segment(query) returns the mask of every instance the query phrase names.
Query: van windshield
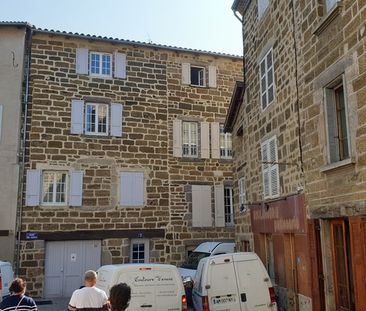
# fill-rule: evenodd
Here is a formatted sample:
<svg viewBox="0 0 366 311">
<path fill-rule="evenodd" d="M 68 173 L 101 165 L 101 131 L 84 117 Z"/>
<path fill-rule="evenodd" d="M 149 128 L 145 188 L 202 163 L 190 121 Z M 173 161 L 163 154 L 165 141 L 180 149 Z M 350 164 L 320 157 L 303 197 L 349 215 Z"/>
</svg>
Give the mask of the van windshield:
<svg viewBox="0 0 366 311">
<path fill-rule="evenodd" d="M 190 269 L 195 269 L 196 271 L 199 261 L 203 258 L 210 256 L 210 253 L 202 252 L 192 252 L 188 257 L 186 262 L 183 263 L 181 267 L 183 268 Z"/>
</svg>

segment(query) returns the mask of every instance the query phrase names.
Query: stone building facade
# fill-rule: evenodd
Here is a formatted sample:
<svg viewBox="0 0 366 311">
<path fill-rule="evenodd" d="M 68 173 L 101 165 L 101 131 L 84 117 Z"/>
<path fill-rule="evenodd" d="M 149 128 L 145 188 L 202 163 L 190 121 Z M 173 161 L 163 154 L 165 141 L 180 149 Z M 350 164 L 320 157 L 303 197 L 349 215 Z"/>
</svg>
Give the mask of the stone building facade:
<svg viewBox="0 0 366 311">
<path fill-rule="evenodd" d="M 364 310 L 366 295 L 365 285 L 366 273 L 363 262 L 366 254 L 363 167 L 363 104 L 365 97 L 365 20 L 366 1 L 351 0 L 303 1 L 239 0 L 234 2 L 233 9 L 243 21 L 244 55 L 246 60 L 244 94 L 234 92 L 225 125 L 226 129 L 233 132 L 234 152 L 234 185 L 241 176 L 245 177 L 246 202 L 243 206 L 243 216 L 237 215 L 238 226 L 236 226 L 237 239 L 250 239 L 253 231 L 255 251 L 260 253 L 269 270 L 274 270 L 274 281 L 278 288 L 279 308 L 285 310 Z M 271 162 L 271 168 L 278 161 L 280 193 L 275 202 L 258 200 L 253 196 L 265 192 L 266 167 L 263 162 Z M 261 144 L 267 135 L 277 135 L 277 149 L 271 161 L 262 160 L 266 150 Z M 274 263 L 268 266 L 272 251 L 256 241 L 258 232 L 272 232 Z M 273 234 L 276 228 L 283 231 L 284 244 L 276 242 L 277 237 Z M 272 84 L 274 88 L 273 102 L 263 110 L 263 99 L 272 98 Z M 284 294 L 283 283 L 287 292 L 287 300 Z M 240 196 L 240 189 L 233 189 L 236 193 Z"/>
<path fill-rule="evenodd" d="M 20 273 L 26 277 L 30 294 L 39 297 L 69 296 L 73 290 L 81 285 L 83 271 L 103 264 L 137 262 L 181 263 L 195 246 L 205 240 L 234 240 L 232 205 L 232 169 L 230 136 L 221 132 L 234 82 L 242 77 L 242 61 L 240 57 L 222 54 L 113 39 L 43 30 L 33 29 L 32 52 L 25 187 L 21 238 Z"/>
</svg>

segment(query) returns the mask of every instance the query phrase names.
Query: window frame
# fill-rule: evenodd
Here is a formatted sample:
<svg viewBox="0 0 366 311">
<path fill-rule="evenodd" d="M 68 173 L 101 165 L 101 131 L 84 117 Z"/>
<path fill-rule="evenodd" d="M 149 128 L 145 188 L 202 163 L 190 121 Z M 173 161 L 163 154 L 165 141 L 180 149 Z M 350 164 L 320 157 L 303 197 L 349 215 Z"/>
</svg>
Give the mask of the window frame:
<svg viewBox="0 0 366 311">
<path fill-rule="evenodd" d="M 89 56 L 89 72 L 91 76 L 102 77 L 112 77 L 112 69 L 113 55 L 109 53 L 98 52 L 90 51 Z M 93 55 L 97 55 L 99 56 L 99 60 L 98 64 L 99 68 L 99 73 L 93 73 L 92 70 L 92 59 Z M 108 56 L 109 58 L 109 68 L 108 68 L 110 73 L 108 74 L 103 74 L 103 56 Z"/>
<path fill-rule="evenodd" d="M 220 158 L 223 159 L 232 159 L 232 134 L 230 133 L 225 133 L 224 130 L 224 125 L 222 124 L 220 124 L 220 130 L 219 128 L 220 134 L 219 140 L 220 146 Z M 223 146 L 221 143 L 223 140 Z"/>
<path fill-rule="evenodd" d="M 274 136 L 262 142 L 261 147 L 262 172 L 262 179 L 263 195 L 264 199 L 276 198 L 280 196 L 280 177 L 278 159 L 278 153 L 277 138 L 278 137 Z M 266 193 L 266 187 L 265 182 L 266 178 L 265 175 L 268 171 L 268 196 Z M 274 142 L 274 159 L 271 158 L 271 143 Z M 274 177 L 277 187 L 277 194 L 272 192 L 274 192 L 272 187 L 274 182 L 273 179 Z M 276 176 L 272 176 L 272 172 L 276 170 L 277 172 Z M 265 163 L 263 162 L 275 162 L 275 164 Z M 267 151 L 264 155 L 264 149 Z"/>
<path fill-rule="evenodd" d="M 40 201 L 40 205 L 45 206 L 64 206 L 68 204 L 69 186 L 69 172 L 64 170 L 42 170 L 41 175 L 41 184 Z M 56 200 L 55 201 L 57 194 L 57 185 L 56 174 L 61 174 L 65 174 L 64 191 L 64 198 L 65 198 L 64 202 L 55 202 Z M 46 202 L 44 201 L 45 193 L 44 189 L 45 189 L 44 183 L 45 181 L 45 174 L 48 173 L 52 173 L 53 175 L 52 188 L 52 202 Z"/>
<path fill-rule="evenodd" d="M 190 65 L 190 85 L 200 87 L 205 87 L 206 85 L 206 68 L 202 66 Z M 192 81 L 192 69 L 201 69 L 197 72 L 202 73 L 202 77 L 198 76 L 198 80 L 199 84 L 193 84 Z M 202 81 L 202 85 L 201 83 Z"/>
<path fill-rule="evenodd" d="M 199 143 L 198 138 L 199 140 L 198 130 L 199 132 L 199 126 L 198 122 L 190 121 L 182 121 L 182 157 L 187 158 L 198 158 L 198 153 Z M 186 144 L 185 142 L 184 129 L 185 124 L 189 124 L 188 135 L 188 149 L 187 147 L 188 153 L 185 153 L 185 149 L 184 145 Z M 196 129 L 195 138 L 195 145 L 192 141 L 193 136 L 192 133 L 192 125 L 195 125 Z M 196 154 L 192 154 L 192 146 L 196 146 Z"/>
<path fill-rule="evenodd" d="M 109 136 L 110 132 L 110 105 L 105 103 L 85 102 L 84 107 L 85 111 L 84 115 L 84 134 L 87 135 L 105 136 Z M 87 130 L 88 128 L 88 106 L 92 106 L 96 107 L 96 115 L 97 117 L 95 121 L 95 130 L 98 130 L 99 124 L 99 120 L 98 115 L 99 111 L 99 107 L 103 106 L 107 108 L 106 119 L 106 132 L 98 132 L 100 131 L 92 132 Z"/>
<path fill-rule="evenodd" d="M 135 238 L 137 239 L 131 239 L 130 242 L 130 257 L 129 259 L 130 263 L 149 263 L 150 256 L 149 254 L 149 250 L 150 246 L 149 239 Z M 139 244 L 139 245 L 143 244 L 144 246 L 144 256 L 143 261 L 134 261 L 133 256 L 134 251 L 133 250 L 133 246 L 137 244 Z M 140 260 L 140 259 L 141 258 L 137 259 Z"/>
<path fill-rule="evenodd" d="M 274 66 L 273 47 L 271 47 L 264 55 L 260 60 L 259 65 L 259 73 L 260 95 L 260 100 L 261 108 L 262 112 L 266 110 L 270 105 L 274 103 L 275 99 L 275 76 L 274 74 L 275 70 Z M 272 71 L 272 83 L 268 85 L 268 75 L 271 69 Z M 273 97 L 271 101 L 269 101 L 269 90 L 272 86 L 273 92 Z M 267 58 L 270 53 L 271 55 L 271 65 L 269 68 L 268 65 Z M 262 81 L 263 77 L 265 80 L 265 89 L 263 89 Z M 263 101 L 263 97 L 265 95 L 266 100 L 265 107 Z M 264 63 L 264 72 L 262 75 L 262 63 Z"/>
<path fill-rule="evenodd" d="M 234 215 L 233 196 L 233 188 L 230 186 L 224 186 L 224 216 L 225 226 L 228 227 L 234 226 Z M 227 204 L 227 191 L 229 191 L 229 196 L 228 201 L 229 199 L 229 204 Z M 229 212 L 226 211 L 228 210 Z"/>
</svg>

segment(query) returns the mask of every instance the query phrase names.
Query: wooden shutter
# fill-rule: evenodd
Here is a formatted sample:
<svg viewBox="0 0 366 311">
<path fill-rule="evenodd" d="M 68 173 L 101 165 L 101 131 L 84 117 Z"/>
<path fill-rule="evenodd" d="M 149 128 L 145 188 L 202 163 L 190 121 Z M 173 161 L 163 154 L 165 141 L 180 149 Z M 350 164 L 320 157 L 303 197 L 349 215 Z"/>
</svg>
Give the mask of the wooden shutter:
<svg viewBox="0 0 366 311">
<path fill-rule="evenodd" d="M 265 198 L 268 198 L 270 195 L 270 181 L 269 164 L 265 163 L 269 161 L 268 152 L 268 146 L 266 141 L 265 143 L 263 143 L 261 147 L 262 163 L 263 186 L 263 193 Z"/>
<path fill-rule="evenodd" d="M 126 79 L 126 64 L 127 66 L 126 54 L 116 52 L 114 53 L 115 69 L 114 74 L 116 78 Z"/>
<path fill-rule="evenodd" d="M 204 185 L 192 185 L 192 227 L 212 227 L 212 222 L 211 201 L 211 187 Z"/>
<path fill-rule="evenodd" d="M 89 56 L 88 49 L 84 48 L 76 48 L 76 73 L 79 74 L 88 74 L 88 58 Z"/>
<path fill-rule="evenodd" d="M 2 121 L 3 117 L 2 119 L 3 109 L 3 105 L 0 105 L 0 140 L 1 142 L 2 134 L 1 136 L 2 132 Z"/>
<path fill-rule="evenodd" d="M 209 123 L 207 122 L 202 122 L 200 123 L 201 129 L 201 158 L 207 159 L 210 157 L 209 142 Z"/>
<path fill-rule="evenodd" d="M 220 125 L 218 122 L 214 122 L 212 123 L 211 124 L 211 154 L 213 159 L 220 159 Z"/>
<path fill-rule="evenodd" d="M 38 206 L 40 203 L 41 180 L 41 171 L 39 170 L 29 170 L 27 171 L 26 180 L 26 206 Z"/>
<path fill-rule="evenodd" d="M 173 156 L 176 157 L 182 157 L 182 121 L 180 120 L 173 120 Z"/>
<path fill-rule="evenodd" d="M 72 100 L 71 107 L 71 131 L 70 129 L 71 134 L 83 134 L 84 113 L 84 101 L 82 100 Z"/>
<path fill-rule="evenodd" d="M 326 120 L 328 136 L 328 145 L 329 159 L 330 163 L 338 161 L 338 150 L 337 139 L 338 135 L 337 130 L 337 122 L 336 107 L 334 89 L 325 88 L 325 101 L 327 120 Z"/>
<path fill-rule="evenodd" d="M 182 63 L 182 84 L 189 85 L 191 84 L 190 69 L 190 64 L 188 63 Z"/>
<path fill-rule="evenodd" d="M 217 69 L 216 66 L 212 66 L 212 65 L 207 69 L 209 69 L 208 82 L 209 87 L 214 88 L 218 87 L 217 86 L 217 81 L 216 77 L 217 73 L 216 74 Z"/>
<path fill-rule="evenodd" d="M 83 171 L 71 171 L 70 174 L 70 186 L 69 205 L 72 206 L 82 206 L 82 202 L 83 182 Z"/>
<path fill-rule="evenodd" d="M 279 193 L 279 167 L 277 163 L 278 161 L 277 142 L 276 137 L 275 137 L 270 140 L 268 145 L 269 153 L 269 160 L 270 162 L 274 162 L 277 164 L 272 164 L 269 166 L 270 174 L 270 192 L 271 196 L 277 196 Z"/>
<path fill-rule="evenodd" d="M 122 137 L 122 122 L 123 108 L 122 104 L 116 103 L 112 103 L 111 106 L 111 114 L 110 131 L 110 135 L 113 136 L 118 137 Z"/>
<path fill-rule="evenodd" d="M 225 225 L 225 208 L 224 203 L 225 205 L 224 198 L 224 186 L 222 185 L 219 185 L 215 186 L 215 226 L 218 227 L 224 227 Z"/>
<path fill-rule="evenodd" d="M 120 175 L 120 206 L 144 206 L 144 172 L 122 172 Z"/>
</svg>

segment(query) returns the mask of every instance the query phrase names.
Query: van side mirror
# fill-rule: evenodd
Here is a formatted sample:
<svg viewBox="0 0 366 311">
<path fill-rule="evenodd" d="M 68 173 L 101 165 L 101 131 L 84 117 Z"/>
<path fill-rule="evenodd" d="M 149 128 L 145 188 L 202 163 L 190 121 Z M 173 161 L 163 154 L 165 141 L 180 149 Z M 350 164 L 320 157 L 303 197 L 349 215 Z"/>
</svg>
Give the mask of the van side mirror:
<svg viewBox="0 0 366 311">
<path fill-rule="evenodd" d="M 194 284 L 192 277 L 190 276 L 186 276 L 185 278 L 184 276 L 183 283 L 184 287 L 187 288 L 193 288 L 193 282 Z"/>
</svg>

